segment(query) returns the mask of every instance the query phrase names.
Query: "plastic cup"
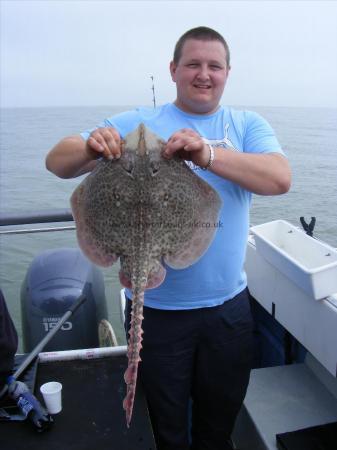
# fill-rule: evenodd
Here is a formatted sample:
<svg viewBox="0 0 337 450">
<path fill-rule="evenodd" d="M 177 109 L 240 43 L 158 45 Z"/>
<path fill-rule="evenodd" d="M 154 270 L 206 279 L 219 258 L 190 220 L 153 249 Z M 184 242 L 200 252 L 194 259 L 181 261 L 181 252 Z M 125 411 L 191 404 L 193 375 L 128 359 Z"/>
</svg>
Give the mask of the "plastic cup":
<svg viewBox="0 0 337 450">
<path fill-rule="evenodd" d="M 55 414 L 59 413 L 62 409 L 62 400 L 61 398 L 62 384 L 58 382 L 52 381 L 54 382 L 49 382 L 44 384 L 40 387 L 40 391 L 43 396 L 45 404 L 49 413 L 51 414 Z"/>
</svg>

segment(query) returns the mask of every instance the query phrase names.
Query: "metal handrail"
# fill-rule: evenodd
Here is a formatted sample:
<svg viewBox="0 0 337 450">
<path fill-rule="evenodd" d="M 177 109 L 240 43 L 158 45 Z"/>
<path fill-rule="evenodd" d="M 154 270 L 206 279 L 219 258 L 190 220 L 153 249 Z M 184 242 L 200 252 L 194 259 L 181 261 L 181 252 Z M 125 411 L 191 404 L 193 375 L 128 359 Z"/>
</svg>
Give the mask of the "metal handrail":
<svg viewBox="0 0 337 450">
<path fill-rule="evenodd" d="M 42 224 L 64 222 L 73 222 L 74 220 L 70 209 L 62 209 L 57 210 L 49 210 L 32 212 L 14 213 L 0 213 L 0 227 L 10 227 L 18 225 L 23 225 Z M 45 232 L 73 230 L 75 229 L 75 224 L 70 226 L 34 228 L 21 228 L 0 230 L 0 235 L 24 234 Z"/>
</svg>

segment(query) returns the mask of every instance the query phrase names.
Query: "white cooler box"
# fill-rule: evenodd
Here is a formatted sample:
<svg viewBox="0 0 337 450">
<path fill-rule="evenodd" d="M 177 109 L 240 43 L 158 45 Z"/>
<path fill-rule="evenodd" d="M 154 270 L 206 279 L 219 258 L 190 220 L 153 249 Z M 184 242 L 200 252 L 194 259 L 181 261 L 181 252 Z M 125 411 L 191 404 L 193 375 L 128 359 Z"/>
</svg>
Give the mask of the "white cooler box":
<svg viewBox="0 0 337 450">
<path fill-rule="evenodd" d="M 283 219 L 251 227 L 251 231 L 254 236 L 257 252 L 308 294 L 316 300 L 324 298 L 337 292 L 337 252 L 334 248 L 307 235 L 302 231 Z"/>
</svg>

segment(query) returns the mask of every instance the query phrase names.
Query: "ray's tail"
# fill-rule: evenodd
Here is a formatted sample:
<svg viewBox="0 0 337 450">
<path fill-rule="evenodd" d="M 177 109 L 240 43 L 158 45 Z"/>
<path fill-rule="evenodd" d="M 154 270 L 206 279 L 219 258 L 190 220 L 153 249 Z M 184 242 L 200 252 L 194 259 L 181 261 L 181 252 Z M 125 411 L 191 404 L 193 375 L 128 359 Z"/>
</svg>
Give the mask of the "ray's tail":
<svg viewBox="0 0 337 450">
<path fill-rule="evenodd" d="M 123 403 L 123 407 L 126 412 L 126 418 L 128 428 L 131 421 L 135 395 L 139 360 L 141 360 L 139 355 L 142 347 L 142 336 L 143 332 L 142 327 L 143 314 L 144 296 L 144 290 L 135 289 L 133 295 L 132 303 L 131 320 L 129 334 L 128 349 L 127 353 L 128 361 L 128 366 L 125 372 L 124 377 L 127 387 L 127 393 Z"/>
</svg>

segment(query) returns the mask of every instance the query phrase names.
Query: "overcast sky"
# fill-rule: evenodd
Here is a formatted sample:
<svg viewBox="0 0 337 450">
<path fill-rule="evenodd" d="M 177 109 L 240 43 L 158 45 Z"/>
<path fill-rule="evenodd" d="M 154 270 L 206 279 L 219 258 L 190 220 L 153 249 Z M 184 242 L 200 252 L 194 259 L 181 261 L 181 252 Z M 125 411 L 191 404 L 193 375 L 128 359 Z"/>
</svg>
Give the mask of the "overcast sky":
<svg viewBox="0 0 337 450">
<path fill-rule="evenodd" d="M 223 34 L 231 49 L 232 69 L 222 102 L 230 105 L 309 106 L 337 107 L 337 1 L 127 1 L 55 0 L 31 1 L 1 0 L 1 106 L 139 105 L 151 104 L 152 98 L 150 75 L 154 75 L 157 100 L 159 104 L 175 99 L 175 87 L 170 78 L 168 68 L 175 42 L 186 29 L 201 25 L 209 26 Z"/>
</svg>

